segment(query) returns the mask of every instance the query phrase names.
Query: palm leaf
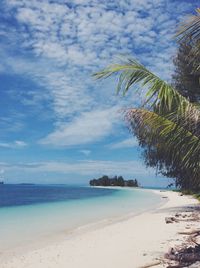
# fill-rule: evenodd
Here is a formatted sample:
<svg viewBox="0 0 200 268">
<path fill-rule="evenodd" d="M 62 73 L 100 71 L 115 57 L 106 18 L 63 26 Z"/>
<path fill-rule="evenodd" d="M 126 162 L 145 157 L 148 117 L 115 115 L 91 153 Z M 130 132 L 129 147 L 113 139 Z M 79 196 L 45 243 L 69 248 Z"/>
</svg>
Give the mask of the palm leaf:
<svg viewBox="0 0 200 268">
<path fill-rule="evenodd" d="M 128 58 L 121 63 L 112 64 L 103 70 L 92 75 L 97 79 L 101 79 L 106 78 L 114 74 L 119 74 L 119 80 L 117 88 L 117 93 L 122 91 L 124 96 L 130 88 L 135 85 L 139 85 L 140 89 L 142 90 L 146 89 L 147 91 L 145 94 L 146 100 L 143 106 L 147 104 L 158 109 L 162 112 L 162 110 L 170 112 L 175 108 L 176 110 L 176 114 L 183 115 L 188 118 L 191 117 L 193 121 L 199 120 L 200 116 L 200 112 L 199 107 L 195 104 L 190 103 L 189 100 L 184 97 L 170 85 L 166 82 L 161 79 L 149 70 L 144 66 L 132 58 Z"/>
<path fill-rule="evenodd" d="M 189 16 L 187 21 L 183 23 L 180 25 L 178 33 L 176 35 L 179 39 L 180 40 L 185 39 L 185 38 L 191 41 L 200 40 L 200 8 L 197 8 L 196 11 L 196 15 Z"/>
<path fill-rule="evenodd" d="M 176 163 L 180 166 L 185 169 L 192 169 L 195 175 L 198 176 L 200 169 L 200 139 L 191 132 L 185 128 L 164 117 L 154 112 L 143 109 L 131 109 L 125 112 L 126 118 L 129 123 L 131 129 L 135 128 L 141 130 L 142 136 L 143 139 L 148 140 L 148 144 L 154 144 L 154 146 L 162 146 L 164 149 L 166 154 L 171 158 L 171 162 Z"/>
<path fill-rule="evenodd" d="M 187 21 L 181 24 L 177 33 L 176 36 L 180 43 L 183 39 L 184 40 L 192 46 L 193 48 L 191 51 L 191 55 L 194 60 L 193 61 L 197 59 L 198 60 L 200 56 L 200 8 L 197 8 L 196 11 L 196 15 L 189 16 Z M 197 63 L 195 67 L 195 70 L 199 70 L 200 66 L 200 63 Z"/>
</svg>

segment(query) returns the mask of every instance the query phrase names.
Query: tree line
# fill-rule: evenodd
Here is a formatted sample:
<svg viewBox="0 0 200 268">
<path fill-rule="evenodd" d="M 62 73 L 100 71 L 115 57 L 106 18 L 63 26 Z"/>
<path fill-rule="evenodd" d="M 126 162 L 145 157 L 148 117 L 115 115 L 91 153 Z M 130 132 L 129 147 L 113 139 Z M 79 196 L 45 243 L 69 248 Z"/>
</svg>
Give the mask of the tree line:
<svg viewBox="0 0 200 268">
<path fill-rule="evenodd" d="M 97 179 L 93 179 L 89 181 L 90 186 L 112 186 L 129 187 L 139 187 L 137 179 L 125 180 L 122 176 L 118 176 L 110 177 L 106 175 L 103 175 L 103 176 Z"/>
</svg>

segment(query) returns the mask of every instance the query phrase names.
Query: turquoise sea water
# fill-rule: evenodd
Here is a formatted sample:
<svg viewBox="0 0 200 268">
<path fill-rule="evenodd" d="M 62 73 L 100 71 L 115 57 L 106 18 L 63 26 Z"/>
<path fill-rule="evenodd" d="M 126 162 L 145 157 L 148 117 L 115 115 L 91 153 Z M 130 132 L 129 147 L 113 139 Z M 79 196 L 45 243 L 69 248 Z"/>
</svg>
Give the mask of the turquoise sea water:
<svg viewBox="0 0 200 268">
<path fill-rule="evenodd" d="M 44 240 L 58 235 L 67 237 L 72 232 L 83 226 L 89 225 L 98 222 L 121 219 L 129 214 L 137 214 L 155 207 L 161 203 L 161 197 L 154 193 L 138 189 L 111 189 L 83 187 L 55 186 L 48 186 L 20 185 L 0 188 L 0 251 L 9 250 L 18 247 L 27 245 L 39 240 Z"/>
</svg>

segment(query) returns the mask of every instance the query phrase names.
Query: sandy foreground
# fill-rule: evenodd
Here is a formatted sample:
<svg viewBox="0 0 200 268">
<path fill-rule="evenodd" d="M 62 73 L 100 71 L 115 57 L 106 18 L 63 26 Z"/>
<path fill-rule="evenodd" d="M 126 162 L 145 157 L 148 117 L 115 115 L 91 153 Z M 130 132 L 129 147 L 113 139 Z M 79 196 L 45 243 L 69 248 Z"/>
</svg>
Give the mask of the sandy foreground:
<svg viewBox="0 0 200 268">
<path fill-rule="evenodd" d="M 184 213 L 188 207 L 197 205 L 197 201 L 191 197 L 187 196 L 181 196 L 177 193 L 168 191 L 164 192 L 156 191 L 158 194 L 162 195 L 163 199 L 168 201 L 159 208 L 125 220 L 117 222 L 95 229 L 84 232 L 61 241 L 58 241 L 47 246 L 11 256 L 5 260 L 0 255 L 0 267 L 3 268 L 89 268 L 138 268 L 153 262 L 159 259 L 168 251 L 170 247 L 181 244 L 186 238 L 186 236 L 178 234 L 179 231 L 190 230 L 197 228 L 199 223 L 183 221 L 166 224 L 165 218 L 175 215 L 178 212 Z M 156 268 L 163 267 L 167 267 L 164 263 L 155 266 Z"/>
</svg>

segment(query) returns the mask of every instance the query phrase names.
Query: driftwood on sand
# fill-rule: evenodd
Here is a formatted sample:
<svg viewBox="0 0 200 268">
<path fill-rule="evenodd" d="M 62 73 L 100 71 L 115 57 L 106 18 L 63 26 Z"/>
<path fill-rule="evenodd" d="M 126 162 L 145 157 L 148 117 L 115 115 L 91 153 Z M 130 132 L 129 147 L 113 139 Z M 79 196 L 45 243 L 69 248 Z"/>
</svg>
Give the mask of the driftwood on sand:
<svg viewBox="0 0 200 268">
<path fill-rule="evenodd" d="M 192 227 L 188 226 L 187 226 L 185 230 L 183 231 L 178 232 L 179 235 L 185 235 L 186 241 L 180 246 L 176 248 L 171 248 L 167 254 L 165 254 L 163 259 L 154 261 L 154 262 L 145 265 L 139 268 L 148 268 L 156 266 L 162 264 L 168 265 L 167 268 L 182 268 L 189 267 L 194 264 L 195 265 L 197 264 L 196 263 L 200 262 L 200 242 L 198 241 L 198 237 L 200 241 L 200 228 L 198 229 L 188 230 Z M 200 218 L 199 213 L 190 210 L 182 213 L 177 213 L 173 216 L 169 217 L 166 217 L 165 220 L 166 224 L 175 224 L 181 222 L 200 222 Z M 194 266 L 196 267 L 200 267 L 200 266 Z"/>
<path fill-rule="evenodd" d="M 187 238 L 187 243 L 178 248 L 171 248 L 167 254 L 165 254 L 165 258 L 167 261 L 168 259 L 170 264 L 166 267 L 169 268 L 177 268 L 188 267 L 193 264 L 200 261 L 200 245 L 197 240 L 200 235 L 200 229 L 196 229 L 192 230 L 187 230 L 179 232 L 177 234 L 189 236 Z M 172 222 L 189 221 L 199 221 L 199 214 L 195 213 L 191 213 L 187 215 L 184 214 L 184 218 L 181 214 L 175 215 L 175 217 L 171 217 L 172 218 Z M 177 219 L 178 217 L 178 221 L 174 221 L 173 218 Z"/>
<path fill-rule="evenodd" d="M 180 221 L 174 217 L 167 217 L 166 216 L 165 221 L 167 224 L 172 223 Z"/>
<path fill-rule="evenodd" d="M 200 229 L 196 230 L 186 231 L 178 232 L 178 234 L 189 235 L 200 235 Z"/>
<path fill-rule="evenodd" d="M 168 266 L 168 268 L 175 267 L 187 267 L 192 264 L 198 261 L 200 261 L 200 247 L 198 244 L 197 246 L 185 248 L 178 250 L 172 251 L 171 253 L 167 253 L 165 256 L 165 258 L 171 260 L 171 261 L 175 261 L 179 264 L 176 264 L 176 266 L 170 265 L 172 266 Z"/>
<path fill-rule="evenodd" d="M 195 213 L 194 214 L 192 213 L 188 214 L 190 215 L 177 213 L 176 212 L 175 216 L 170 217 L 166 217 L 165 220 L 166 223 L 169 224 L 167 223 L 182 222 L 188 222 L 195 221 L 199 220 L 199 215 Z"/>
</svg>

